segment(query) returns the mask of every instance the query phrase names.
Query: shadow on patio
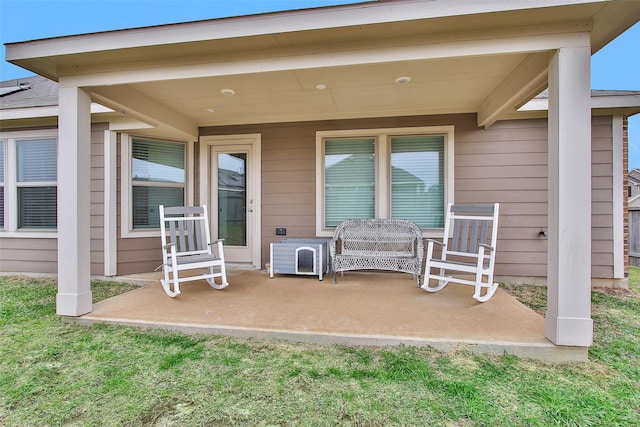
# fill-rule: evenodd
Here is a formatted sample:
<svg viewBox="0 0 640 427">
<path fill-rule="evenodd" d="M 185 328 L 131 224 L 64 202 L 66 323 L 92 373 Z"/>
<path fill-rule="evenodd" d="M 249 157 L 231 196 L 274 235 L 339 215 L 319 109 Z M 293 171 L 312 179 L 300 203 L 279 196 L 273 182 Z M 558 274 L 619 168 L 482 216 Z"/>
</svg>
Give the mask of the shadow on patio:
<svg viewBox="0 0 640 427">
<path fill-rule="evenodd" d="M 554 361 L 583 361 L 587 359 L 587 349 L 555 346 L 544 337 L 544 319 L 500 289 L 490 301 L 478 304 L 472 297 L 473 288 L 453 283 L 439 293 L 431 294 L 417 288 L 411 275 L 399 273 L 349 272 L 334 285 L 329 275 L 322 281 L 310 276 L 277 276 L 271 280 L 264 271 L 230 270 L 228 274 L 230 286 L 222 291 L 213 290 L 203 280 L 182 284 L 182 294 L 173 299 L 164 294 L 156 274 L 134 276 L 138 280 L 152 280 L 146 285 L 134 291 L 94 304 L 93 312 L 79 318 L 83 322 L 102 322 L 163 329 L 199 334 L 216 334 L 240 337 L 272 338 L 299 341 L 356 345 L 389 345 L 432 346 L 442 350 L 464 350 L 481 353 L 501 354 L 505 352 L 519 356 Z"/>
</svg>

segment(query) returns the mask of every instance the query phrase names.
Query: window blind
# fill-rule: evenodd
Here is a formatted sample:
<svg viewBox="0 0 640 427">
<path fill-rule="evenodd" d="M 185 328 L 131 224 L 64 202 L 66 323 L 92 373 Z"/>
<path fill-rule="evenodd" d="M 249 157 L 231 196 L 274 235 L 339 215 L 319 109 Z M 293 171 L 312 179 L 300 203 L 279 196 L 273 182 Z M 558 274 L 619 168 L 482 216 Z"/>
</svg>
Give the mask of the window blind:
<svg viewBox="0 0 640 427">
<path fill-rule="evenodd" d="M 392 136 L 391 141 L 391 214 L 393 218 L 406 219 L 413 221 L 422 228 L 439 228 L 444 226 L 444 135 L 423 135 L 421 136 Z"/>
<path fill-rule="evenodd" d="M 168 207 L 184 205 L 184 189 L 177 187 L 158 187 L 134 186 L 132 192 L 132 200 L 133 204 L 132 211 L 133 227 L 138 229 L 143 228 L 160 228 L 159 209 L 159 205 L 163 205 Z"/>
<path fill-rule="evenodd" d="M 178 143 L 172 143 L 134 138 L 132 142 L 132 177 L 133 181 L 185 183 L 185 145 Z"/>
<path fill-rule="evenodd" d="M 375 138 L 351 138 L 347 139 L 334 139 L 325 141 L 325 227 L 335 227 L 345 220 L 359 218 L 373 218 L 375 214 Z"/>
<path fill-rule="evenodd" d="M 18 227 L 28 229 L 57 228 L 57 187 L 52 186 L 46 187 L 18 187 Z"/>
<path fill-rule="evenodd" d="M 16 145 L 17 163 L 17 182 L 55 182 L 57 179 L 57 149 L 55 140 L 27 140 L 23 141 L 18 141 Z"/>
<path fill-rule="evenodd" d="M 16 167 L 17 189 L 18 221 L 18 228 L 29 229 L 55 229 L 57 225 L 57 145 L 55 139 L 44 139 L 40 140 L 24 140 L 16 142 Z"/>
<path fill-rule="evenodd" d="M 4 141 L 0 141 L 0 185 L 4 184 Z"/>
</svg>

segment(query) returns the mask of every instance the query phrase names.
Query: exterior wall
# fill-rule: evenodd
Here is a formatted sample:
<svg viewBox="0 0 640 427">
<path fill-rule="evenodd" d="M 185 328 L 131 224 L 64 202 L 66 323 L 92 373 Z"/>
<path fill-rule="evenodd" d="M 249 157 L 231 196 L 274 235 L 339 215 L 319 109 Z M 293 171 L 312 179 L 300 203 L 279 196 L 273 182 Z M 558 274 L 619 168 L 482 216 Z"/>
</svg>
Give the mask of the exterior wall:
<svg viewBox="0 0 640 427">
<path fill-rule="evenodd" d="M 122 182 L 121 159 L 121 142 L 122 135 L 119 135 L 117 143 L 117 229 L 117 275 L 124 275 L 138 273 L 148 272 L 152 271 L 162 263 L 162 254 L 161 250 L 160 237 L 126 238 L 122 238 L 121 227 L 122 222 L 121 213 L 122 199 L 121 186 Z"/>
<path fill-rule="evenodd" d="M 547 127 L 546 120 L 499 121 L 488 129 L 478 129 L 473 121 L 465 122 L 464 127 L 456 127 L 455 192 L 455 203 L 477 203 L 500 202 L 500 212 L 495 274 L 502 276 L 523 276 L 546 277 L 547 240 L 539 234 L 547 229 Z"/>
<path fill-rule="evenodd" d="M 370 119 L 202 128 L 201 135 L 226 135 L 248 133 L 262 133 L 262 264 L 267 260 L 269 243 L 281 239 L 275 235 L 275 227 L 287 227 L 287 237 L 315 237 L 315 131 L 327 130 L 455 125 L 455 203 L 501 202 L 501 208 L 496 274 L 502 276 L 546 277 L 546 239 L 539 234 L 547 228 L 547 121 L 543 119 L 498 122 L 488 129 L 477 128 L 475 114 L 460 115 Z M 612 179 L 611 117 L 596 117 L 593 121 L 593 260 L 592 275 L 598 278 L 613 278 L 612 197 L 611 191 Z"/>
<path fill-rule="evenodd" d="M 592 277 L 599 278 L 613 278 L 613 234 L 614 220 L 612 211 L 613 195 L 612 189 L 613 181 L 612 117 L 593 117 L 592 122 Z"/>
<path fill-rule="evenodd" d="M 455 203 L 501 202 L 501 210 L 496 274 L 502 276 L 546 277 L 546 239 L 539 234 L 547 228 L 547 121 L 543 119 L 498 122 L 488 129 L 477 128 L 475 114 L 459 115 L 329 121 L 202 128 L 201 135 L 262 134 L 262 219 L 261 242 L 262 264 L 267 261 L 270 242 L 282 239 L 274 234 L 276 227 L 286 227 L 288 237 L 315 237 L 315 140 L 317 131 L 330 130 L 455 125 Z M 612 117 L 594 117 L 592 124 L 592 258 L 592 277 L 613 278 L 612 153 Z M 91 274 L 104 275 L 104 142 L 106 125 L 93 125 L 91 153 Z M 0 272 L 56 273 L 57 239 L 0 238 Z M 159 238 L 121 238 L 121 181 L 120 142 L 118 142 L 117 181 L 117 247 L 118 275 L 152 271 L 162 262 Z M 626 157 L 627 130 L 625 118 L 623 134 Z"/>
<path fill-rule="evenodd" d="M 41 274 L 57 272 L 57 238 L 38 239 L 30 238 L 0 238 L 0 272 L 24 272 Z"/>
<path fill-rule="evenodd" d="M 104 203 L 104 154 L 105 132 L 109 126 L 105 124 L 92 126 L 91 139 L 91 179 L 90 186 L 91 192 L 90 223 L 91 229 L 90 229 L 91 263 L 90 271 L 92 275 L 104 275 L 104 212 L 105 208 Z"/>
<path fill-rule="evenodd" d="M 57 274 L 57 238 L 24 238 L 20 237 L 10 238 L 0 237 L 0 272 L 25 272 L 41 274 Z M 92 125 L 91 136 L 91 241 L 91 274 L 100 275 L 104 274 L 103 227 L 104 218 L 103 214 L 104 208 L 104 166 L 103 155 L 104 131 L 108 125 L 100 124 Z"/>
</svg>

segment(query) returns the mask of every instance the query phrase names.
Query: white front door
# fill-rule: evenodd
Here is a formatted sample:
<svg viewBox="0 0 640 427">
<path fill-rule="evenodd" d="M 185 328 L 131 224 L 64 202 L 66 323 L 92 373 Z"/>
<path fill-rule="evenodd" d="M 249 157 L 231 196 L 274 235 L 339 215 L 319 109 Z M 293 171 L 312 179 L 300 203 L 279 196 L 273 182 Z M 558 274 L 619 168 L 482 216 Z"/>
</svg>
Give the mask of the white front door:
<svg viewBox="0 0 640 427">
<path fill-rule="evenodd" d="M 259 156 L 256 152 L 259 142 L 254 139 L 232 136 L 228 137 L 203 137 L 202 149 L 209 152 L 208 165 L 209 200 L 212 237 L 224 239 L 225 259 L 231 263 L 249 263 L 259 269 L 260 263 L 259 172 Z"/>
</svg>

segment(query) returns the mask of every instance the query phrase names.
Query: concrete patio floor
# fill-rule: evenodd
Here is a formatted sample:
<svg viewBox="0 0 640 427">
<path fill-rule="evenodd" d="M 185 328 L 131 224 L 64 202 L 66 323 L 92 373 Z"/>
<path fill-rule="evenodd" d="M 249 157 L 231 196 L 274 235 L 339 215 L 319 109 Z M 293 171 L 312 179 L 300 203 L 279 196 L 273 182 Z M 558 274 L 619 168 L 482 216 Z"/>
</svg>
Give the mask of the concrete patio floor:
<svg viewBox="0 0 640 427">
<path fill-rule="evenodd" d="M 519 356 L 550 361 L 587 361 L 587 348 L 555 346 L 544 337 L 544 318 L 500 289 L 489 302 L 479 303 L 472 298 L 473 288 L 453 283 L 438 293 L 432 294 L 418 288 L 411 275 L 399 273 L 348 272 L 334 285 L 329 275 L 320 282 L 317 277 L 276 275 L 272 280 L 265 271 L 229 270 L 230 287 L 220 291 L 210 288 L 204 280 L 181 284 L 182 294 L 171 299 L 162 291 L 158 274 L 130 276 L 123 281 L 144 281 L 148 283 L 138 289 L 94 304 L 92 312 L 79 318 L 81 322 L 100 322 L 170 330 L 194 334 L 208 334 L 275 339 L 332 344 L 388 346 L 392 345 L 431 346 L 445 351 L 464 350 L 479 353 L 501 354 L 505 352 Z"/>
</svg>

